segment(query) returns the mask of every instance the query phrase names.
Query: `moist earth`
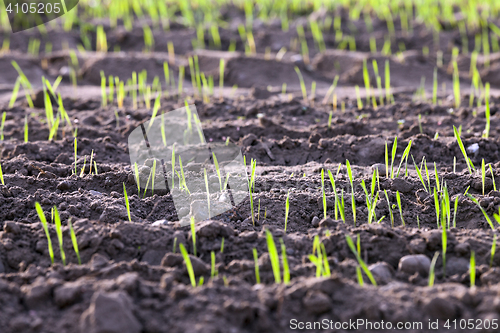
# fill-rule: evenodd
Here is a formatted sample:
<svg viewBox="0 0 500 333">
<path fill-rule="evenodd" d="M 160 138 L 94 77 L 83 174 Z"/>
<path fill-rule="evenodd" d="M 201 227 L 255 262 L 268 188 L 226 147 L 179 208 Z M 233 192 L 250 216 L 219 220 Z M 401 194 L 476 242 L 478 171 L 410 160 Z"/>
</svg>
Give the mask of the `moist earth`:
<svg viewBox="0 0 500 333">
<path fill-rule="evenodd" d="M 0 105 L 6 117 L 0 149 L 0 160 L 5 184 L 0 186 L 0 322 L 1 332 L 284 332 L 313 325 L 310 331 L 323 331 L 315 322 L 328 323 L 334 332 L 361 331 L 431 332 L 431 323 L 439 322 L 437 331 L 464 332 L 459 323 L 472 319 L 480 331 L 498 331 L 488 324 L 500 321 L 500 256 L 491 252 L 500 230 L 493 216 L 499 210 L 500 196 L 495 180 L 500 179 L 500 121 L 498 116 L 500 55 L 492 53 L 488 67 L 480 57 L 477 64 L 483 79 L 492 85 L 490 138 L 481 137 L 486 124 L 485 107 L 469 108 L 470 95 L 463 94 L 461 106 L 455 107 L 452 89 L 451 50 L 460 43 L 459 29 L 439 31 L 439 40 L 422 24 L 415 24 L 412 34 L 396 31 L 391 55 L 372 53 L 364 24 L 356 21 L 356 51 L 339 50 L 334 31 L 325 32 L 326 51 L 317 51 L 311 33 L 306 33 L 311 59 L 308 64 L 293 47 L 278 60 L 275 54 L 298 38 L 294 28 L 284 33 L 279 24 L 254 24 L 256 54 L 247 54 L 236 29 L 220 29 L 221 46 L 218 50 L 206 39 L 207 50 L 192 49 L 196 31 L 174 23 L 168 31 L 154 30 L 154 52 L 143 52 L 142 27 L 134 25 L 130 31 L 104 24 L 110 51 L 119 47 L 120 52 L 78 52 L 78 86 L 74 89 L 69 74 L 71 52 L 80 42 L 79 32 L 51 26 L 45 36 L 33 29 L 11 36 L 10 51 L 0 56 Z M 206 139 L 212 142 L 230 141 L 239 146 L 247 161 L 257 160 L 252 212 L 249 197 L 233 210 L 196 224 L 196 257 L 191 227 L 181 227 L 171 195 L 163 190 L 138 192 L 128 153 L 128 134 L 153 115 L 142 101 L 136 109 L 128 96 L 123 107 L 101 105 L 101 71 L 127 81 L 134 71 L 148 70 L 148 83 L 163 75 L 163 63 L 168 62 L 175 78 L 192 55 L 198 55 L 200 70 L 218 83 L 220 58 L 225 60 L 224 88 L 203 99 L 192 87 L 188 69 L 182 95 L 172 89 L 161 97 L 161 113 L 183 107 L 185 98 L 196 105 Z M 77 154 L 75 162 L 73 128 L 61 127 L 51 141 L 45 118 L 45 104 L 40 77 L 54 81 L 60 74 L 63 80 L 58 90 L 72 124 L 77 128 Z M 364 105 L 359 108 L 354 85 L 364 87 L 363 60 L 369 63 L 390 64 L 393 102 L 373 106 L 362 87 L 360 97 Z M 433 191 L 438 182 L 446 185 L 452 203 L 459 202 L 447 235 L 446 266 L 442 257 L 443 237 L 437 218 Z M 277 245 L 282 238 L 290 271 L 290 282 L 275 283 L 265 230 L 270 231 Z M 56 262 L 51 263 L 46 236 L 34 206 L 39 201 L 49 222 L 54 205 L 61 216 L 66 264 L 62 263 L 54 224 L 48 225 Z M 33 85 L 34 107 L 29 107 L 22 93 L 12 106 L 8 106 L 17 73 L 10 61 L 15 60 Z M 370 224 L 362 182 L 370 189 L 375 168 L 381 176 L 375 187 L 380 196 L 374 211 L 378 218 Z M 386 176 L 386 144 L 390 153 L 397 136 L 395 170 L 411 140 L 410 156 L 397 177 Z M 310 261 L 315 237 L 323 244 L 331 275 L 317 278 L 317 267 Z M 452 128 L 461 126 L 461 137 L 474 165 L 490 164 L 483 181 L 479 172 L 470 174 Z M 359 256 L 368 266 L 377 283 L 375 287 L 364 272 L 359 280 L 359 264 L 345 237 L 359 238 Z M 462 92 L 470 91 L 469 57 L 460 54 L 457 59 Z M 26 55 L 30 38 L 41 38 L 41 51 L 51 41 L 54 52 Z M 437 69 L 437 104 L 430 101 L 437 50 L 443 50 L 443 66 Z M 335 179 L 338 199 L 345 199 L 345 222 L 335 209 L 335 196 L 326 171 L 330 170 Z M 187 248 L 198 286 L 193 287 L 178 245 Z M 378 46 L 383 44 L 387 23 L 374 18 L 373 25 Z M 308 92 L 314 80 L 316 93 L 303 98 L 295 66 L 302 72 Z M 407 329 L 376 328 L 379 323 L 423 323 Z M 421 181 L 416 170 L 425 156 L 430 175 Z M 431 261 L 436 252 L 440 254 L 435 264 L 435 285 L 428 287 Z M 81 258 L 74 253 L 68 221 L 71 217 Z M 225 14 L 230 22 L 240 21 L 243 14 L 232 7 Z M 327 92 L 338 74 L 337 104 Z M 475 254 L 475 287 L 471 288 L 470 257 Z M 325 172 L 326 218 L 323 209 L 321 169 Z M 131 217 L 129 222 L 122 184 L 127 188 Z M 256 279 L 253 249 L 257 250 L 260 284 Z M 24 142 L 24 119 L 28 119 L 28 142 Z M 168 53 L 168 42 L 174 44 L 175 58 Z M 352 166 L 352 188 L 345 160 Z M 372 87 L 376 86 L 373 68 L 369 66 Z M 464 195 L 466 191 L 478 200 L 479 206 Z M 235 52 L 223 51 L 235 40 Z M 358 209 L 353 219 L 351 197 Z M 378 99 L 386 93 L 373 90 Z M 491 227 L 482 210 L 493 220 Z M 406 49 L 396 54 L 402 42 Z M 351 326 L 363 320 L 365 326 Z M 89 165 L 91 154 L 96 166 Z M 95 34 L 89 37 L 95 47 Z"/>
</svg>

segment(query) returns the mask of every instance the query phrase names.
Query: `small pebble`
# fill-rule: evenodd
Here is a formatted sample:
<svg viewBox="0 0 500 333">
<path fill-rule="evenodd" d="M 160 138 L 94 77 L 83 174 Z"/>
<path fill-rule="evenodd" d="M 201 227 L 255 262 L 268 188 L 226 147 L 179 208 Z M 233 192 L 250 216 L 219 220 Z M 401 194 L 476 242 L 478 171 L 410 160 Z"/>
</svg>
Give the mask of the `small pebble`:
<svg viewBox="0 0 500 333">
<path fill-rule="evenodd" d="M 423 276 L 427 276 L 430 268 L 430 264 L 431 264 L 430 260 L 427 256 L 420 254 L 416 255 L 408 255 L 401 258 L 399 262 L 398 269 L 401 271 L 412 275 L 417 272 Z"/>
<path fill-rule="evenodd" d="M 162 220 L 158 220 L 152 223 L 154 224 L 151 225 L 155 226 L 159 226 L 166 225 L 170 222 L 164 219 Z"/>
<path fill-rule="evenodd" d="M 314 227 L 318 227 L 320 222 L 320 219 L 316 216 L 314 216 L 311 222 L 311 223 L 313 226 Z"/>
<path fill-rule="evenodd" d="M 386 175 L 386 165 L 381 163 L 378 163 L 371 166 L 372 170 L 374 170 L 378 169 L 379 176 L 382 177 Z"/>
</svg>

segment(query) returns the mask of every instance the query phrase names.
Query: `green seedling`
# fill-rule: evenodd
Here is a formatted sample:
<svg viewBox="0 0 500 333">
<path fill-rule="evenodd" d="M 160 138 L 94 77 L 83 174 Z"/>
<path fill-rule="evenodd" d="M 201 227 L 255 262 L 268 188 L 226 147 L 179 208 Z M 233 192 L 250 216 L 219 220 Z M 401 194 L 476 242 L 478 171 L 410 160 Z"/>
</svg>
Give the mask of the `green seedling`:
<svg viewBox="0 0 500 333">
<path fill-rule="evenodd" d="M 369 73 L 367 67 L 367 62 L 365 58 L 363 61 L 363 78 L 365 86 L 366 100 L 367 105 L 369 105 L 370 95 L 370 80 Z"/>
<path fill-rule="evenodd" d="M 471 196 L 470 194 L 466 193 L 465 195 L 470 198 L 472 202 L 473 202 L 479 207 L 492 230 L 494 230 L 495 229 L 492 221 L 484 209 L 479 203 L 477 199 Z M 500 215 L 497 219 L 497 216 L 494 215 L 494 217 L 499 224 L 500 224 Z"/>
<path fill-rule="evenodd" d="M 5 110 L 2 114 L 2 118 L 0 126 L 0 141 L 3 141 L 4 139 L 4 127 L 6 118 L 6 114 Z"/>
<path fill-rule="evenodd" d="M 32 86 L 28 79 L 17 63 L 16 61 L 11 61 L 12 66 L 13 66 L 18 73 L 18 74 L 21 79 L 21 83 L 25 92 L 25 96 L 27 101 L 30 108 L 34 108 L 33 100 L 32 99 L 32 95 L 33 91 L 32 90 Z M 44 81 L 44 79 L 41 80 Z"/>
<path fill-rule="evenodd" d="M 339 75 L 336 75 L 334 79 L 332 84 L 328 90 L 322 102 L 324 104 L 326 104 L 330 96 L 334 91 L 338 83 L 339 77 Z M 283 91 L 283 94 L 287 93 L 286 92 L 286 88 L 284 93 Z M 336 104 L 334 101 L 334 106 L 335 108 Z"/>
<path fill-rule="evenodd" d="M 222 238 L 220 248 L 220 253 L 223 253 L 224 249 L 224 243 L 225 241 L 223 236 Z"/>
<path fill-rule="evenodd" d="M 430 177 L 428 168 L 427 164 L 427 160 L 426 162 L 425 157 L 423 157 L 422 163 L 425 163 L 424 164 L 426 174 L 427 182 L 429 190 L 430 190 L 431 187 L 430 182 Z M 422 165 L 421 163 L 421 168 L 422 170 Z"/>
<path fill-rule="evenodd" d="M 89 173 L 92 174 L 92 169 L 93 163 L 92 163 L 93 161 L 94 151 L 92 148 L 91 154 L 89 166 L 90 168 Z"/>
<path fill-rule="evenodd" d="M 175 253 L 176 253 L 177 237 L 175 237 L 174 240 L 173 244 L 173 248 L 172 252 Z"/>
<path fill-rule="evenodd" d="M 137 74 L 134 70 L 132 73 L 132 76 L 131 87 L 129 87 L 132 93 L 132 101 L 133 109 L 137 109 Z"/>
<path fill-rule="evenodd" d="M 446 276 L 446 262 L 447 242 L 448 238 L 447 236 L 447 232 L 446 223 L 444 219 L 442 219 L 442 225 L 441 223 L 442 231 L 442 244 L 443 270 L 443 276 Z"/>
<path fill-rule="evenodd" d="M 437 103 L 437 92 L 438 86 L 437 73 L 437 69 L 435 66 L 433 76 L 433 89 L 432 98 L 432 102 L 435 106 Z"/>
<path fill-rule="evenodd" d="M 437 167 L 435 162 L 434 161 L 434 166 L 435 178 L 437 191 L 439 192 L 443 189 L 440 186 L 439 178 L 438 173 Z"/>
<path fill-rule="evenodd" d="M 298 67 L 296 66 L 295 65 L 295 70 L 298 76 L 300 83 L 302 93 L 304 102 L 307 103 L 308 101 L 307 93 L 306 88 L 303 77 Z"/>
<path fill-rule="evenodd" d="M 399 165 L 396 173 L 396 177 L 399 177 L 400 170 L 402 166 L 404 160 L 406 164 L 408 159 L 408 158 L 412 143 L 412 140 L 410 140 L 407 146 L 404 151 Z M 407 170 L 407 167 L 404 169 Z"/>
<path fill-rule="evenodd" d="M 182 243 L 179 243 L 179 247 L 180 251 L 185 263 L 188 273 L 191 283 L 192 287 L 196 287 L 196 281 L 192 264 L 187 251 Z"/>
<path fill-rule="evenodd" d="M 458 194 L 455 198 L 454 205 L 454 210 L 453 223 L 453 227 L 456 227 L 456 217 L 458 210 L 458 201 L 459 197 Z"/>
<path fill-rule="evenodd" d="M 143 198 L 145 198 L 149 184 L 151 180 L 152 176 L 152 171 L 153 171 L 151 168 L 146 184 L 143 194 Z M 154 175 L 153 176 L 154 178 Z"/>
<path fill-rule="evenodd" d="M 453 63 L 453 87 L 455 102 L 455 108 L 459 108 L 461 102 L 460 85 L 458 68 L 457 63 L 455 60 Z"/>
<path fill-rule="evenodd" d="M 331 272 L 327 258 L 327 255 L 325 247 L 323 243 L 321 243 L 320 246 L 323 257 L 323 268 L 324 272 L 323 275 L 327 277 L 329 277 L 331 276 Z"/>
<path fill-rule="evenodd" d="M 325 249 L 324 244 L 320 243 L 319 236 L 315 235 L 313 242 L 313 254 L 309 255 L 309 259 L 312 263 L 316 265 L 316 277 L 331 277 L 331 272 L 327 258 L 326 250 Z M 315 254 L 316 251 L 316 256 Z"/>
<path fill-rule="evenodd" d="M 485 179 L 486 175 L 485 162 L 483 157 L 481 165 L 481 174 L 482 190 L 482 194 L 484 197 L 485 191 Z"/>
<path fill-rule="evenodd" d="M 99 52 L 107 52 L 108 49 L 107 42 L 106 34 L 102 26 L 98 26 L 96 32 L 96 51 Z"/>
<path fill-rule="evenodd" d="M 257 216 L 257 220 L 261 221 L 260 220 L 260 199 L 259 197 L 258 203 Z"/>
<path fill-rule="evenodd" d="M 316 277 L 320 277 L 322 275 L 323 269 L 322 265 L 323 263 L 321 259 L 321 255 L 315 256 L 314 253 L 316 252 L 321 253 L 319 236 L 317 235 L 316 235 L 313 240 L 313 247 L 312 252 L 313 252 L 309 257 L 310 261 L 316 265 Z"/>
<path fill-rule="evenodd" d="M 74 141 L 74 154 L 75 164 L 74 173 L 76 176 L 77 172 L 77 139 L 75 136 Z"/>
<path fill-rule="evenodd" d="M 193 245 L 193 252 L 194 256 L 197 256 L 196 243 L 196 235 L 195 224 L 195 220 L 193 216 L 192 215 L 190 221 L 191 233 Z"/>
<path fill-rule="evenodd" d="M 346 166 L 348 174 L 349 180 L 351 187 L 351 201 L 353 216 L 354 225 L 356 226 L 356 211 L 355 198 L 354 193 L 355 193 L 354 189 L 352 172 L 351 168 L 350 163 L 347 159 L 346 161 Z"/>
<path fill-rule="evenodd" d="M 0 163 L 0 180 L 3 186 L 4 184 L 5 186 L 4 176 L 3 178 L 3 173 L 2 168 Z"/>
<path fill-rule="evenodd" d="M 391 179 L 394 179 L 394 169 L 393 167 L 396 155 L 397 147 L 397 137 L 395 137 L 392 148 L 391 157 L 390 174 Z"/>
<path fill-rule="evenodd" d="M 283 275 L 283 280 L 284 284 L 288 284 L 290 280 L 290 274 L 287 256 L 286 252 L 286 248 L 282 238 L 280 238 L 281 250 L 282 259 Z"/>
<path fill-rule="evenodd" d="M 152 187 L 152 195 L 154 195 L 155 180 L 156 176 L 156 158 L 153 162 L 152 173 L 151 171 Z"/>
<path fill-rule="evenodd" d="M 187 185 L 184 172 L 183 170 L 183 166 L 181 157 L 179 154 L 179 163 L 181 171 L 182 181 L 182 185 L 186 191 L 190 194 L 190 192 L 187 186 Z"/>
<path fill-rule="evenodd" d="M 175 159 L 175 142 L 172 146 L 171 167 L 172 165 L 172 189 L 174 189 L 175 185 L 175 167 L 176 163 Z M 162 115 L 163 117 L 163 114 Z"/>
<path fill-rule="evenodd" d="M 388 195 L 386 190 L 384 188 L 384 192 L 386 199 L 390 216 L 391 222 L 391 226 L 393 229 L 394 225 L 394 218 L 390 202 Z"/>
<path fill-rule="evenodd" d="M 324 216 L 325 220 L 327 217 L 327 204 L 325 191 L 324 180 L 324 169 L 322 169 L 321 172 L 321 182 L 322 200 Z M 288 212 L 288 209 L 287 210 Z"/>
<path fill-rule="evenodd" d="M 390 177 L 389 176 L 389 163 L 388 146 L 386 141 L 385 143 L 385 160 L 386 178 Z"/>
<path fill-rule="evenodd" d="M 212 152 L 213 160 L 216 171 L 218 177 L 220 188 L 221 193 L 223 190 L 222 179 L 220 170 L 219 166 L 218 161 L 214 152 Z"/>
<path fill-rule="evenodd" d="M 84 158 L 84 163 L 79 175 L 81 177 L 83 177 L 86 165 L 86 155 Z"/>
<path fill-rule="evenodd" d="M 471 251 L 470 263 L 469 267 L 470 283 L 470 287 L 473 288 L 475 287 L 476 269 L 475 251 Z"/>
<path fill-rule="evenodd" d="M 495 233 L 493 239 L 493 240 L 490 252 L 490 264 L 489 262 L 490 269 L 493 265 L 493 262 L 496 250 L 497 237 Z"/>
<path fill-rule="evenodd" d="M 280 266 L 278 253 L 275 244 L 273 237 L 270 231 L 266 229 L 266 239 L 272 267 L 273 273 L 275 280 L 276 283 L 281 283 L 281 279 Z"/>
<path fill-rule="evenodd" d="M 206 169 L 204 167 L 204 176 L 207 199 L 207 203 L 209 219 L 211 217 L 210 202 L 209 184 L 208 181 Z"/>
<path fill-rule="evenodd" d="M 183 92 L 183 85 L 185 73 L 185 69 L 184 66 L 180 66 L 179 69 L 178 89 L 178 95 L 181 96 Z"/>
<path fill-rule="evenodd" d="M 335 220 L 338 220 L 338 197 L 336 188 L 336 184 L 333 176 L 330 170 L 328 170 L 328 174 L 332 187 L 334 194 L 334 212 Z"/>
<path fill-rule="evenodd" d="M 249 189 L 249 193 L 250 203 L 252 222 L 255 227 L 254 211 L 253 192 L 255 184 L 255 176 L 256 164 L 256 160 L 252 159 L 251 160 L 251 176 L 249 180 L 247 180 Z"/>
<path fill-rule="evenodd" d="M 61 222 L 59 214 L 56 206 L 54 206 L 54 216 L 56 231 L 60 249 L 60 253 L 63 265 L 64 267 L 66 264 L 66 258 L 63 246 L 63 239 Z"/>
<path fill-rule="evenodd" d="M 343 193 L 344 193 L 343 189 L 342 188 L 340 199 L 338 203 L 339 209 L 339 213 L 344 224 L 345 224 L 345 205 Z"/>
<path fill-rule="evenodd" d="M 125 202 L 127 211 L 127 215 L 130 222 L 131 222 L 131 218 L 129 202 L 127 193 L 125 184 L 123 182 L 123 187 Z"/>
<path fill-rule="evenodd" d="M 49 254 L 51 261 L 52 264 L 54 264 L 54 256 L 52 244 L 49 232 L 48 227 L 47 221 L 43 211 L 39 203 L 35 201 L 35 207 L 40 220 L 44 229 L 45 233 L 48 243 L 48 248 Z"/>
<path fill-rule="evenodd" d="M 396 197 L 399 210 L 402 223 L 403 226 L 405 226 L 405 224 L 403 216 L 403 212 L 402 208 L 400 194 L 398 190 L 396 193 Z"/>
<path fill-rule="evenodd" d="M 8 107 L 11 108 L 13 107 L 17 99 L 17 98 L 21 83 L 21 79 L 19 76 L 16 80 L 11 96 Z"/>
<path fill-rule="evenodd" d="M 222 98 L 223 89 L 224 83 L 225 62 L 224 59 L 220 59 L 219 68 L 219 84 L 220 98 Z"/>
<path fill-rule="evenodd" d="M 356 248 L 352 239 L 349 235 L 346 235 L 346 240 L 349 247 L 351 251 L 355 256 L 358 262 L 358 263 L 365 274 L 369 279 L 371 283 L 375 286 L 377 286 L 377 284 L 372 274 L 356 249 Z M 359 234 L 358 236 L 358 245 L 359 243 Z"/>
<path fill-rule="evenodd" d="M 437 260 L 439 256 L 439 252 L 435 252 L 435 253 L 431 262 L 429 273 L 428 286 L 431 287 L 434 285 L 435 277 L 435 267 Z"/>
<path fill-rule="evenodd" d="M 148 25 L 144 25 L 143 28 L 144 42 L 145 46 L 145 50 L 143 50 L 147 53 L 152 52 L 154 48 L 154 37 L 150 27 Z"/>
<path fill-rule="evenodd" d="M 414 164 L 415 169 L 420 180 L 423 186 L 425 191 L 428 192 L 429 192 L 425 184 L 424 178 L 423 178 L 421 169 L 417 166 L 413 157 L 412 155 L 412 159 Z"/>
<path fill-rule="evenodd" d="M 24 128 L 24 142 L 27 143 L 28 141 L 28 119 L 27 115 L 25 115 Z"/>
<path fill-rule="evenodd" d="M 255 268 L 256 283 L 259 284 L 260 284 L 260 276 L 259 269 L 258 258 L 258 254 L 256 248 L 253 248 L 253 253 Z"/>
<path fill-rule="evenodd" d="M 472 175 L 472 171 L 471 166 L 472 163 L 468 157 L 468 156 L 459 134 L 458 131 L 455 126 L 453 126 L 454 132 L 454 134 L 460 149 L 464 157 L 470 174 Z"/>
<path fill-rule="evenodd" d="M 288 219 L 289 211 L 289 191 L 288 191 L 286 200 L 285 213 L 285 228 L 284 230 L 286 234 L 286 232 Z"/>
<path fill-rule="evenodd" d="M 490 172 L 492 179 L 493 187 L 494 191 L 497 191 L 494 175 L 493 170 L 490 162 L 489 167 Z"/>
<path fill-rule="evenodd" d="M 486 82 L 485 89 L 485 111 L 486 123 L 483 135 L 484 139 L 489 137 L 490 127 L 490 101 L 489 103 L 490 97 L 490 84 Z"/>
<path fill-rule="evenodd" d="M 379 99 L 380 105 L 384 105 L 384 98 L 382 92 L 382 85 L 381 78 L 379 73 L 378 64 L 375 58 L 372 61 L 372 65 L 373 69 L 376 79 L 377 87 L 379 95 Z M 375 96 L 373 96 L 374 101 L 374 105 L 376 103 Z"/>
<path fill-rule="evenodd" d="M 60 123 L 60 119 L 59 116 L 58 116 L 55 121 L 49 132 L 49 136 L 48 140 L 50 141 L 55 138 L 56 138 L 58 129 Z M 25 139 L 27 136 L 27 122 L 25 125 Z"/>
<path fill-rule="evenodd" d="M 107 93 L 106 88 L 107 90 L 106 78 L 104 75 L 102 71 L 101 72 L 101 97 L 102 101 L 101 105 L 103 108 L 107 106 L 107 102 L 108 98 L 107 97 Z"/>
<path fill-rule="evenodd" d="M 76 236 L 71 220 L 71 218 L 69 218 L 68 221 L 68 225 L 70 229 L 70 235 L 72 242 L 73 247 L 76 255 L 77 256 L 78 264 L 81 265 L 81 261 L 80 257 L 78 244 Z"/>
<path fill-rule="evenodd" d="M 439 229 L 440 223 L 440 205 L 438 192 L 436 188 L 434 188 L 434 200 L 435 208 L 437 219 L 437 226 Z"/>
<path fill-rule="evenodd" d="M 386 100 L 388 104 L 389 104 L 391 100 L 391 96 L 390 77 L 390 71 L 389 60 L 386 60 L 385 63 L 385 84 Z"/>
<path fill-rule="evenodd" d="M 357 106 L 358 110 L 361 110 L 363 108 L 363 104 L 361 99 L 359 87 L 360 86 L 356 85 L 355 88 L 357 102 Z"/>
<path fill-rule="evenodd" d="M 376 170 L 374 170 L 371 182 L 371 192 L 369 193 L 366 187 L 365 182 L 364 180 L 361 181 L 361 185 L 365 193 L 365 197 L 367 206 L 368 216 L 368 224 L 372 224 L 371 223 L 374 218 L 376 221 L 375 210 L 376 204 L 378 200 L 378 192 L 376 196 L 375 194 L 376 180 Z"/>
<path fill-rule="evenodd" d="M 134 171 L 135 179 L 137 184 L 138 192 L 138 196 L 140 193 L 140 178 L 139 171 L 138 167 L 137 162 L 134 162 Z M 96 173 L 97 175 L 97 170 Z"/>
<path fill-rule="evenodd" d="M 217 275 L 216 266 L 215 268 L 216 259 L 214 251 L 211 251 L 211 277 L 212 279 Z"/>
</svg>

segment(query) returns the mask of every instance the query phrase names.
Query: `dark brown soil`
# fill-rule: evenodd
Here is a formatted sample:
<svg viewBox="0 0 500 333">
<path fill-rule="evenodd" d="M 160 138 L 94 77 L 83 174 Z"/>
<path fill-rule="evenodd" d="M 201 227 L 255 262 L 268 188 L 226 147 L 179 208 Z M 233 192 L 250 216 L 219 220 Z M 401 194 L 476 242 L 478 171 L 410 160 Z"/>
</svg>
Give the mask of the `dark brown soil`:
<svg viewBox="0 0 500 333">
<path fill-rule="evenodd" d="M 247 55 L 235 29 L 221 29 L 222 49 L 226 51 L 232 40 L 237 41 L 235 54 L 214 49 L 206 39 L 207 50 L 193 50 L 191 41 L 197 32 L 173 25 L 169 32 L 155 31 L 155 52 L 143 53 L 142 27 L 136 26 L 130 31 L 106 27 L 110 49 L 119 47 L 121 52 L 77 54 L 80 65 L 77 90 L 71 86 L 68 70 L 70 55 L 61 41 L 74 50 L 80 42 L 79 32 L 52 28 L 43 36 L 31 29 L 11 36 L 11 52 L 0 56 L 0 112 L 6 111 L 5 140 L 0 142 L 0 160 L 6 185 L 0 185 L 0 290 L 0 332 L 293 332 L 292 322 L 343 322 L 366 320 L 375 323 L 422 322 L 422 329 L 372 330 L 364 326 L 331 331 L 385 332 L 478 331 L 443 327 L 447 320 L 500 320 L 500 255 L 491 256 L 492 241 L 500 231 L 492 215 L 500 210 L 500 193 L 487 172 L 484 196 L 480 173 L 470 175 L 452 129 L 461 126 L 464 146 L 478 145 L 478 151 L 470 156 L 475 166 L 491 163 L 495 179 L 500 179 L 500 120 L 498 110 L 500 55 L 492 53 L 490 68 L 478 60 L 478 67 L 492 87 L 490 138 L 480 137 L 486 123 L 484 106 L 475 111 L 469 107 L 469 95 L 463 94 L 460 108 L 454 106 L 450 66 L 451 50 L 460 40 L 458 31 L 441 31 L 439 46 L 424 26 L 416 25 L 411 36 L 398 32 L 392 45 L 404 44 L 406 50 L 399 55 L 387 56 L 371 53 L 361 24 L 356 38 L 357 52 L 338 50 L 333 33 L 325 34 L 326 53 L 317 51 L 309 33 L 311 64 L 304 63 L 293 48 L 279 62 L 274 55 L 297 38 L 294 28 L 285 33 L 279 25 L 255 26 L 256 55 Z M 129 97 L 121 109 L 115 105 L 101 108 L 100 71 L 127 81 L 134 71 L 148 70 L 148 83 L 156 76 L 163 78 L 163 62 L 168 61 L 167 43 L 173 42 L 176 55 L 170 66 L 177 77 L 180 65 L 188 67 L 188 56 L 197 54 L 201 71 L 214 76 L 216 94 L 207 101 L 192 97 L 191 79 L 186 69 L 185 93 L 161 97 L 161 110 L 165 112 L 184 106 L 184 98 L 196 104 L 206 138 L 214 142 L 232 141 L 240 147 L 247 160 L 256 159 L 255 220 L 252 224 L 249 198 L 232 211 L 196 224 L 197 257 L 191 256 L 197 281 L 203 277 L 204 285 L 192 288 L 178 245 L 182 243 L 193 254 L 192 234 L 189 227 L 180 227 L 172 199 L 166 191 L 138 193 L 128 154 L 127 139 L 132 130 L 151 117 L 152 110 L 142 105 L 135 110 Z M 362 180 L 370 187 L 374 164 L 385 164 L 385 145 L 391 148 L 396 136 L 398 141 L 395 165 L 399 165 L 404 150 L 411 140 L 411 154 L 418 165 L 424 156 L 429 165 L 431 187 L 435 186 L 434 162 L 441 182 L 446 183 L 453 203 L 458 195 L 456 225 L 447 232 L 446 275 L 441 254 L 436 263 L 435 286 L 428 287 L 428 271 L 406 271 L 400 267 L 401 257 L 424 254 L 429 260 L 442 251 L 442 231 L 437 225 L 434 197 L 425 191 L 410 157 L 406 176 L 404 163 L 400 177 L 393 179 L 382 174 L 377 188 L 381 195 L 374 212 L 383 222 L 369 224 Z M 88 164 L 82 177 L 74 175 L 73 132 L 59 130 L 56 140 L 48 141 L 41 81 L 43 75 L 52 82 L 60 75 L 64 76 L 59 91 L 72 122 L 78 125 L 78 170 L 94 151 L 98 174 L 91 174 Z M 363 60 L 377 60 L 380 68 L 389 60 L 395 102 L 375 108 L 366 105 L 364 87 L 360 95 L 365 106 L 358 110 L 354 86 L 363 87 Z M 56 263 L 51 265 L 45 234 L 34 207 L 39 201 L 50 221 L 50 209 L 56 205 L 61 215 L 67 266 L 61 264 L 55 227 L 49 226 Z M 278 245 L 281 237 L 286 247 L 291 279 L 288 284 L 275 284 L 264 230 L 270 230 Z M 7 107 L 17 74 L 10 61 L 16 60 L 34 86 L 35 108 L 29 108 L 23 94 L 11 109 Z M 327 219 L 323 219 L 321 169 L 334 173 L 339 194 L 344 193 L 346 220 L 334 219 L 334 193 L 326 176 Z M 373 286 L 365 275 L 363 287 L 358 284 L 356 259 L 346 243 L 346 235 L 360 236 L 361 257 L 374 273 L 378 286 Z M 444 51 L 444 66 L 438 69 L 438 106 L 414 96 L 424 75 L 427 100 L 431 95 L 437 49 Z M 317 235 L 324 246 L 332 274 L 326 278 L 317 278 L 315 266 L 309 259 Z M 25 55 L 30 37 L 52 42 L 54 52 L 36 57 Z M 338 102 L 327 125 L 333 102 L 321 103 L 335 76 L 339 74 Z M 317 85 L 316 95 L 304 102 L 294 66 L 302 71 L 309 92 L 313 80 Z M 462 93 L 470 91 L 469 58 L 459 56 Z M 354 223 L 346 159 L 353 167 L 357 219 Z M 78 264 L 71 242 L 67 218 L 72 219 L 78 241 L 82 265 Z M 219 99 L 219 61 L 222 57 L 226 62 L 224 95 Z M 495 223 L 492 231 L 479 207 L 463 194 L 468 189 Z M 473 251 L 476 259 L 476 288 L 470 288 L 469 260 Z M 257 249 L 261 283 L 256 285 L 252 248 Z M 383 45 L 386 23 L 374 21 L 374 30 L 381 33 L 376 45 Z M 128 222 L 122 183 L 128 190 L 132 222 Z M 211 278 L 211 251 L 215 253 L 218 276 Z M 24 117 L 28 114 L 29 142 L 24 143 Z M 285 202 L 288 194 L 291 204 L 285 233 Z M 384 190 L 388 193 L 394 215 L 392 226 Z M 396 204 L 396 192 L 400 192 L 404 224 Z M 433 331 L 428 324 L 438 320 L 439 328 Z M 422 46 L 429 46 L 429 55 L 422 54 Z M 287 83 L 287 94 L 281 94 L 282 84 Z M 120 118 L 116 126 L 115 110 Z"/>
</svg>

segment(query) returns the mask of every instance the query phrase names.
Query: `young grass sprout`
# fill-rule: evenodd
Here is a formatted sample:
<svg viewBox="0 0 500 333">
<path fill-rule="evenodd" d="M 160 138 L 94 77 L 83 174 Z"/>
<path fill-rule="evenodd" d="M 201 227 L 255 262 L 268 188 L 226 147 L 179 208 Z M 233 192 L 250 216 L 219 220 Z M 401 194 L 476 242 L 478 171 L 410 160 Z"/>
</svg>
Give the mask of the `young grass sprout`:
<svg viewBox="0 0 500 333">
<path fill-rule="evenodd" d="M 35 201 L 35 207 L 40 220 L 44 229 L 48 244 L 48 248 L 49 254 L 51 261 L 52 264 L 54 264 L 54 256 L 53 249 L 47 222 L 45 215 L 39 203 Z"/>
<path fill-rule="evenodd" d="M 268 250 L 271 262 L 273 274 L 275 279 L 276 284 L 277 283 L 281 283 L 281 276 L 279 258 L 278 254 L 273 237 L 273 236 L 270 231 L 266 229 L 266 238 Z"/>
<path fill-rule="evenodd" d="M 187 251 L 182 243 L 179 243 L 179 247 L 180 251 L 185 263 L 188 273 L 192 287 L 196 287 L 196 281 L 192 264 Z"/>
<path fill-rule="evenodd" d="M 259 269 L 258 258 L 258 254 L 256 248 L 253 248 L 253 255 L 255 267 L 255 271 L 256 283 L 259 284 L 260 284 L 260 276 Z"/>
<path fill-rule="evenodd" d="M 345 235 L 348 246 L 351 250 L 351 251 L 355 256 L 361 268 L 370 281 L 374 286 L 378 286 L 377 285 L 376 281 L 368 267 L 364 261 L 361 257 L 359 253 L 356 249 L 356 248 L 352 239 L 349 235 Z M 357 243 L 359 248 L 359 234 L 358 239 Z"/>
<path fill-rule="evenodd" d="M 123 182 L 123 187 L 125 203 L 126 205 L 127 215 L 130 222 L 131 222 L 131 218 L 129 202 L 127 193 L 125 184 Z"/>
<path fill-rule="evenodd" d="M 285 216 L 285 228 L 284 230 L 286 234 L 286 232 L 288 219 L 289 211 L 289 191 L 288 191 L 286 199 Z M 325 217 L 326 219 L 326 214 Z M 259 202 L 260 204 L 260 201 Z"/>
</svg>

